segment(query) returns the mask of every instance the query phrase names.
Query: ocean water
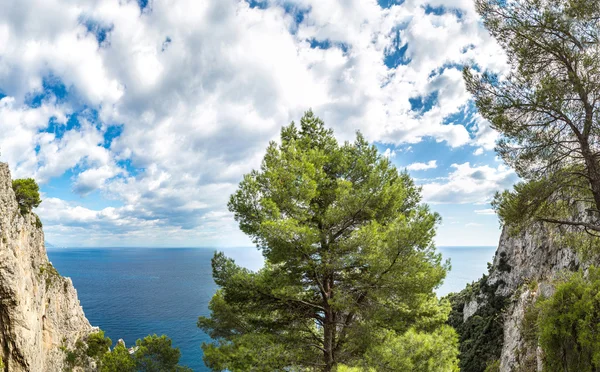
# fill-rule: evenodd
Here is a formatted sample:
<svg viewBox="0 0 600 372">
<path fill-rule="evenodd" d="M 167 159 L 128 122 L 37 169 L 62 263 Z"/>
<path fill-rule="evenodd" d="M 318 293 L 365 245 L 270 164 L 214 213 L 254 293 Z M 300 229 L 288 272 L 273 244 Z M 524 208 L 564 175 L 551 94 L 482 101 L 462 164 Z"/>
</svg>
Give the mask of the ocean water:
<svg viewBox="0 0 600 372">
<path fill-rule="evenodd" d="M 210 261 L 215 250 L 206 248 L 164 249 L 120 248 L 77 249 L 73 248 L 66 249 L 50 248 L 48 252 L 49 258 L 61 274 L 72 278 L 84 310 L 92 325 L 99 326 L 115 342 L 121 338 L 129 345 L 149 334 L 166 334 L 173 339 L 174 345 L 180 348 L 182 353 L 181 364 L 186 365 L 197 372 L 210 371 L 202 364 L 201 342 L 210 342 L 210 338 L 196 327 L 197 316 L 208 315 L 208 304 L 217 287 L 212 280 Z M 493 257 L 495 247 L 439 247 L 444 257 L 451 259 L 453 269 L 437 292 L 440 296 L 462 289 L 468 283 L 479 278 L 487 269 L 487 264 Z M 260 253 L 254 248 L 230 248 L 222 250 L 238 263 L 253 270 L 260 268 L 263 262 Z"/>
</svg>

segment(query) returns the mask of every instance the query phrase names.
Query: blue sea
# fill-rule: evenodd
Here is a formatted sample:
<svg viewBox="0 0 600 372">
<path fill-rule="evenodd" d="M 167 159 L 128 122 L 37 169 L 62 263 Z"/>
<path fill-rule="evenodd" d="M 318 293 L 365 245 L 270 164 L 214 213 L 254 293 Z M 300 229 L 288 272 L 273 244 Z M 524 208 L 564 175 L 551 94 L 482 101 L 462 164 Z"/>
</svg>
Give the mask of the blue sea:
<svg viewBox="0 0 600 372">
<path fill-rule="evenodd" d="M 167 334 L 182 351 L 181 364 L 186 365 L 196 372 L 209 371 L 203 364 L 200 346 L 203 342 L 210 342 L 210 338 L 195 326 L 199 315 L 208 315 L 208 304 L 217 287 L 212 280 L 210 261 L 215 249 L 201 248 L 174 248 L 170 249 L 142 248 L 100 248 L 94 249 L 50 248 L 47 255 L 61 274 L 72 278 L 85 313 L 92 325 L 99 326 L 115 342 L 121 338 L 129 345 L 149 334 Z M 451 259 L 452 269 L 444 283 L 437 291 L 440 296 L 463 289 L 465 285 L 477 279 L 487 271 L 487 262 L 491 262 L 495 247 L 439 247 L 444 257 Z M 222 250 L 238 263 L 253 270 L 259 269 L 263 263 L 261 254 L 254 248 L 229 248 Z"/>
</svg>

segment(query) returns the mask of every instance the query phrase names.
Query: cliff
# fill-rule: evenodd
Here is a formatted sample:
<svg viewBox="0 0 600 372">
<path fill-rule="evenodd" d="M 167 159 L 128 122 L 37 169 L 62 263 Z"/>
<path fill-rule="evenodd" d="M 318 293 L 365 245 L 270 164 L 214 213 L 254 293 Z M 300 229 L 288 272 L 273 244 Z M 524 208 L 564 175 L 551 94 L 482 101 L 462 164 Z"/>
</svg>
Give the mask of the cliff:
<svg viewBox="0 0 600 372">
<path fill-rule="evenodd" d="M 64 350 L 74 349 L 77 341 L 85 338 L 95 330 L 86 319 L 71 280 L 60 276 L 48 259 L 44 245 L 44 236 L 41 223 L 33 212 L 22 217 L 13 191 L 10 173 L 7 165 L 0 162 L 0 354 L 7 371 L 13 372 L 30 371 L 62 371 L 66 368 Z"/>
<path fill-rule="evenodd" d="M 541 296 L 551 296 L 554 290 L 553 282 L 560 272 L 577 270 L 582 265 L 574 251 L 555 242 L 552 238 L 553 232 L 541 225 L 537 225 L 513 237 L 503 229 L 495 255 L 488 274 L 459 293 L 450 296 L 453 308 L 449 322 L 458 330 L 461 340 L 461 370 L 468 372 L 485 371 L 491 364 L 495 366 L 488 371 L 541 371 L 541 356 L 535 340 L 528 340 L 523 327 L 528 307 Z"/>
</svg>

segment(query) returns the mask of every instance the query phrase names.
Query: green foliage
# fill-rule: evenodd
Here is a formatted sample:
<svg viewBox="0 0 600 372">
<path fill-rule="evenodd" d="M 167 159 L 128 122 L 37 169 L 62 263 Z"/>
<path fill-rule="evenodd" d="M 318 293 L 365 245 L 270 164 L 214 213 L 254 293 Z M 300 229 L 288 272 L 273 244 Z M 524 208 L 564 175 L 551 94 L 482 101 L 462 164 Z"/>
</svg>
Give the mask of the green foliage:
<svg viewBox="0 0 600 372">
<path fill-rule="evenodd" d="M 41 265 L 39 270 L 41 277 L 45 277 L 46 289 L 50 288 L 54 282 L 60 279 L 61 277 L 59 273 L 56 269 L 52 264 L 48 262 L 49 263 Z"/>
<path fill-rule="evenodd" d="M 75 344 L 75 349 L 69 349 L 65 347 L 61 348 L 65 354 L 66 371 L 72 371 L 76 367 L 83 367 L 87 365 L 88 360 L 85 352 L 86 348 L 85 343 L 81 340 L 77 340 Z"/>
<path fill-rule="evenodd" d="M 141 340 L 136 341 L 137 350 L 132 356 L 124 345 L 119 343 L 110 352 L 111 341 L 101 330 L 88 336 L 85 341 L 78 340 L 73 351 L 64 346 L 60 347 L 65 353 L 65 362 L 67 366 L 67 371 L 71 371 L 76 367 L 89 368 L 90 360 L 95 360 L 101 372 L 191 372 L 189 368 L 178 365 L 181 350 L 172 347 L 172 341 L 165 335 L 159 337 L 156 335 L 148 336 Z"/>
<path fill-rule="evenodd" d="M 92 334 L 88 336 L 87 340 L 87 344 L 86 355 L 97 360 L 99 360 L 109 349 L 112 344 L 112 340 L 104 335 L 104 331 L 100 330 L 100 331 Z"/>
<path fill-rule="evenodd" d="M 30 178 L 26 179 L 21 179 L 13 180 L 12 185 L 21 213 L 24 215 L 31 212 L 32 208 L 38 207 L 41 202 L 38 186 L 34 179 Z"/>
<path fill-rule="evenodd" d="M 458 338 L 453 328 L 449 326 L 443 326 L 432 332 L 421 332 L 412 328 L 400 336 L 393 331 L 387 331 L 382 341 L 368 351 L 366 355 L 366 361 L 369 367 L 374 367 L 374 370 L 379 372 L 408 371 L 433 372 L 458 372 Z"/>
<path fill-rule="evenodd" d="M 324 371 L 332 371 L 339 365 L 354 367 L 390 334 L 402 336 L 408 333 L 433 348 L 442 346 L 434 341 L 439 327 L 445 322 L 450 307 L 439 303 L 433 291 L 445 276 L 448 265 L 443 263 L 432 242 L 439 216 L 420 203 L 420 191 L 406 173 L 401 173 L 359 134 L 354 142 L 340 145 L 320 119 L 308 111 L 301 120 L 299 128 L 293 123 L 281 130 L 281 144 L 270 143 L 260 169 L 245 175 L 236 193 L 231 196 L 229 207 L 244 232 L 249 235 L 261 250 L 265 259 L 265 267 L 256 273 L 246 270 L 218 252 L 212 260 L 214 281 L 221 287 L 210 302 L 211 317 L 199 317 L 198 325 L 215 339 L 215 343 L 203 345 L 205 363 L 214 371 L 300 371 L 317 366 Z M 429 332 L 434 339 L 424 340 Z"/>
<path fill-rule="evenodd" d="M 547 299 L 538 301 L 535 305 L 539 314 L 537 325 L 537 334 L 539 338 L 539 344 L 544 352 L 544 371 L 575 371 L 586 372 L 597 371 L 600 367 L 600 269 L 592 267 L 585 273 L 581 270 L 573 274 L 567 279 L 557 285 L 555 293 Z"/>
<path fill-rule="evenodd" d="M 361 367 L 351 367 L 344 365 L 338 365 L 335 370 L 335 372 L 377 372 L 372 368 L 368 368 L 368 369 Z"/>
<path fill-rule="evenodd" d="M 155 334 L 148 336 L 141 340 L 136 341 L 137 350 L 134 355 L 136 370 L 143 372 L 178 372 L 191 371 L 189 368 L 178 365 L 181 354 L 179 348 L 173 348 L 171 339 L 164 335 L 159 337 Z"/>
<path fill-rule="evenodd" d="M 595 236 L 600 232 L 600 166 L 597 144 L 600 139 L 599 106 L 596 98 L 600 92 L 600 22 L 600 3 L 596 0 L 579 0 L 575 1 L 553 0 L 546 1 L 534 0 L 509 1 L 501 0 L 475 0 L 476 7 L 487 28 L 503 48 L 508 56 L 510 72 L 502 78 L 491 72 L 476 73 L 467 68 L 464 73 L 467 89 L 473 94 L 478 110 L 502 136 L 496 148 L 503 160 L 513 168 L 524 182 L 516 185 L 513 191 L 497 195 L 495 206 L 502 221 L 519 229 L 538 221 L 553 225 L 568 226 Z M 578 216 L 582 206 L 593 213 L 593 221 L 585 221 Z"/>
<path fill-rule="evenodd" d="M 128 350 L 121 344 L 117 344 L 114 349 L 110 352 L 105 353 L 102 358 L 100 372 L 137 372 L 136 365 L 134 359 L 130 355 Z"/>
<path fill-rule="evenodd" d="M 453 306 L 447 322 L 456 330 L 459 336 L 459 348 L 460 370 L 464 372 L 483 372 L 500 357 L 503 341 L 503 328 L 504 324 L 503 311 L 508 303 L 508 298 L 496 295 L 496 289 L 504 283 L 500 280 L 492 285 L 488 285 L 488 276 L 484 275 L 478 282 L 468 285 L 466 289 L 458 293 L 449 294 L 448 298 Z M 463 313 L 464 305 L 474 299 L 478 299 L 479 307 L 473 315 L 463 322 Z"/>
<path fill-rule="evenodd" d="M 500 372 L 500 360 L 496 360 L 487 365 L 485 372 Z"/>
<path fill-rule="evenodd" d="M 43 226 L 43 225 L 40 218 L 38 217 L 40 216 L 35 215 L 35 224 L 37 228 L 41 229 Z"/>
<path fill-rule="evenodd" d="M 4 368 L 4 364 L 2 358 L 3 357 L 0 357 L 0 370 L 4 370 L 5 366 Z"/>
<path fill-rule="evenodd" d="M 522 342 L 519 348 L 516 352 L 516 359 L 518 366 L 515 372 L 538 372 L 537 357 L 537 352 L 539 333 L 538 327 L 539 307 L 531 304 L 531 299 L 528 304 L 526 304 L 523 318 L 521 323 L 520 332 Z M 526 285 L 531 293 L 537 290 L 537 283 L 534 284 L 530 283 Z"/>
</svg>

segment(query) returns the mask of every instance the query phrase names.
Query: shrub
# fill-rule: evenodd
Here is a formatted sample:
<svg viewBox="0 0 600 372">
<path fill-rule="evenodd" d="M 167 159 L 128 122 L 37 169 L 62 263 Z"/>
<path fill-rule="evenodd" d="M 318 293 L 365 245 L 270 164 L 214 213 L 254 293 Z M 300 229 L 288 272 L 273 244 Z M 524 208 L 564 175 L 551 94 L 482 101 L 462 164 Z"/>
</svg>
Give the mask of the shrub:
<svg viewBox="0 0 600 372">
<path fill-rule="evenodd" d="M 88 336 L 87 343 L 87 348 L 86 352 L 87 356 L 97 359 L 100 359 L 109 349 L 112 344 L 111 338 L 105 337 L 104 331 L 99 331 Z"/>
<path fill-rule="evenodd" d="M 535 305 L 539 313 L 537 327 L 538 331 L 539 343 L 544 353 L 544 371 L 571 371 L 586 372 L 597 371 L 600 367 L 600 269 L 591 266 L 586 274 L 581 270 L 573 274 L 567 279 L 557 285 L 555 294 L 546 299 L 540 300 Z"/>
<path fill-rule="evenodd" d="M 39 187 L 33 178 L 26 179 L 19 179 L 12 181 L 12 186 L 22 215 L 31 212 L 32 208 L 38 207 L 41 201 L 39 193 Z"/>
<path fill-rule="evenodd" d="M 134 359 L 130 356 L 129 351 L 121 344 L 117 344 L 114 349 L 110 352 L 105 353 L 102 359 L 102 365 L 100 371 L 103 372 L 136 372 L 136 367 Z"/>
</svg>

